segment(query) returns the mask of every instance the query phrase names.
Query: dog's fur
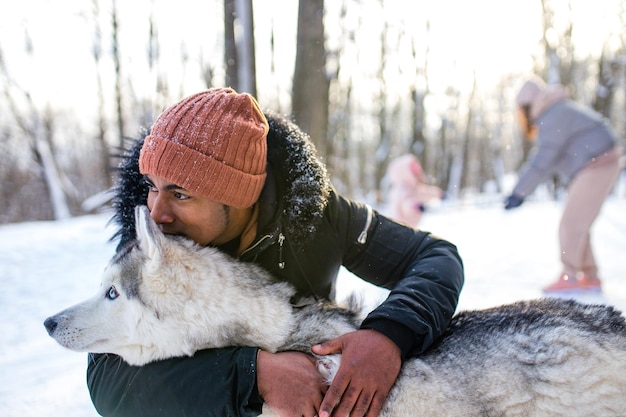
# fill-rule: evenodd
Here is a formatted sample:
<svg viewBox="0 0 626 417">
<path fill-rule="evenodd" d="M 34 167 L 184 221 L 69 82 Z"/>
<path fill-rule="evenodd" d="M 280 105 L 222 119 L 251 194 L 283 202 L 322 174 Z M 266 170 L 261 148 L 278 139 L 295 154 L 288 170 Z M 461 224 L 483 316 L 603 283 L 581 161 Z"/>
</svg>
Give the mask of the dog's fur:
<svg viewBox="0 0 626 417">
<path fill-rule="evenodd" d="M 92 298 L 47 319 L 45 325 L 50 335 L 62 345 L 72 350 L 119 354 L 130 364 L 139 365 L 164 358 L 194 354 L 198 349 L 252 344 L 272 352 L 283 350 L 302 350 L 310 353 L 310 346 L 356 329 L 360 320 L 356 311 L 302 299 L 293 304 L 294 289 L 287 283 L 277 282 L 262 269 L 252 264 L 239 262 L 212 248 L 202 248 L 184 239 L 163 235 L 150 217 L 146 207 L 136 210 L 138 240 L 116 255 L 105 270 L 100 291 Z M 424 355 L 406 361 L 383 409 L 382 416 L 617 416 L 626 416 L 626 324 L 623 316 L 611 307 L 581 304 L 571 300 L 546 299 L 516 303 L 480 311 L 464 312 L 456 315 L 445 334 Z M 340 356 L 319 357 L 320 369 L 331 380 L 338 366 Z M 264 416 L 272 412 L 265 408 Z"/>
</svg>

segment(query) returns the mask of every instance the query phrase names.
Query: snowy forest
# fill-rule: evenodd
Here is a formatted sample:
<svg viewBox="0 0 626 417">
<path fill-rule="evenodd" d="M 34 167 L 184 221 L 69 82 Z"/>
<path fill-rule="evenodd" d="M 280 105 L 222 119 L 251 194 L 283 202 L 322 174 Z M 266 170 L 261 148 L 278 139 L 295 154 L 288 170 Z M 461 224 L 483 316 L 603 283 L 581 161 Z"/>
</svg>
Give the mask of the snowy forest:
<svg viewBox="0 0 626 417">
<path fill-rule="evenodd" d="M 466 1 L 340 0 L 263 0 L 141 0 L 123 3 L 115 0 L 68 1 L 32 0 L 0 6 L 0 153 L 0 223 L 66 218 L 99 210 L 109 202 L 107 192 L 115 178 L 116 157 L 124 146 L 124 138 L 138 137 L 161 111 L 182 97 L 212 86 L 229 86 L 255 95 L 262 107 L 288 115 L 310 135 L 339 192 L 351 197 L 380 203 L 385 194 L 385 169 L 392 158 L 409 152 L 419 157 L 430 182 L 457 199 L 489 190 L 502 191 L 504 175 L 519 170 L 531 147 L 522 137 L 515 118 L 514 95 L 526 76 L 534 73 L 548 82 L 566 84 L 575 99 L 589 105 L 608 117 L 622 138 L 626 135 L 626 5 L 623 0 L 601 0 L 590 6 L 586 0 Z"/>
</svg>

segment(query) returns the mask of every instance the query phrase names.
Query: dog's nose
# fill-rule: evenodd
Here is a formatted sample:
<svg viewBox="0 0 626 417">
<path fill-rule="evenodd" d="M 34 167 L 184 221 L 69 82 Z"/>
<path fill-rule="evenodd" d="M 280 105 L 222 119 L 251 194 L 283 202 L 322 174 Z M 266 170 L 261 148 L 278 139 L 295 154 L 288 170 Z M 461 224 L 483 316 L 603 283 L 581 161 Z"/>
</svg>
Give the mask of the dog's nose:
<svg viewBox="0 0 626 417">
<path fill-rule="evenodd" d="M 44 325 L 49 335 L 53 334 L 58 324 L 58 323 L 54 317 L 49 317 L 44 321 Z"/>
</svg>

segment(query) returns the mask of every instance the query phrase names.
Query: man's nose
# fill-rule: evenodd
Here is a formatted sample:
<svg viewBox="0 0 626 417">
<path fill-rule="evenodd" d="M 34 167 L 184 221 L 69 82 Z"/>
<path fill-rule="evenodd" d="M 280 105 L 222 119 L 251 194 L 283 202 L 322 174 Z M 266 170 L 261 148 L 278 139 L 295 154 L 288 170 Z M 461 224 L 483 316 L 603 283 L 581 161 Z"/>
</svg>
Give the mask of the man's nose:
<svg viewBox="0 0 626 417">
<path fill-rule="evenodd" d="M 159 196 L 157 196 L 151 200 L 150 214 L 151 218 L 158 224 L 164 224 L 173 222 L 174 218 L 167 202 Z"/>
</svg>

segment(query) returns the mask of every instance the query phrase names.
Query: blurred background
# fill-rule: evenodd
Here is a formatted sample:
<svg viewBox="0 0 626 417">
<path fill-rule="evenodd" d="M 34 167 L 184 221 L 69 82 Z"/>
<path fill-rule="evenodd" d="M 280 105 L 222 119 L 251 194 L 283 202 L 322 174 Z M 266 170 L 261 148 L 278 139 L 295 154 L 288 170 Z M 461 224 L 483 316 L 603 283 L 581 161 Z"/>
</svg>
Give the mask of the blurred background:
<svg viewBox="0 0 626 417">
<path fill-rule="evenodd" d="M 419 158 L 429 182 L 442 188 L 450 200 L 488 192 L 502 193 L 506 174 L 517 171 L 527 156 L 531 145 L 523 140 L 516 121 L 514 96 L 526 77 L 534 73 L 549 82 L 566 84 L 575 99 L 589 105 L 608 117 L 622 138 L 626 132 L 626 3 L 622 0 L 474 0 L 405 1 L 401 0 L 179 0 L 175 2 L 164 0 L 24 0 L 0 4 L 0 223 L 66 218 L 99 210 L 109 204 L 107 191 L 115 179 L 114 170 L 125 138 L 138 137 L 162 110 L 181 98 L 212 86 L 229 86 L 255 95 L 263 108 L 287 114 L 310 135 L 340 194 L 377 204 L 384 197 L 386 165 L 395 157 L 410 152 Z M 549 191 L 557 195 L 560 187 L 556 180 Z"/>
</svg>

